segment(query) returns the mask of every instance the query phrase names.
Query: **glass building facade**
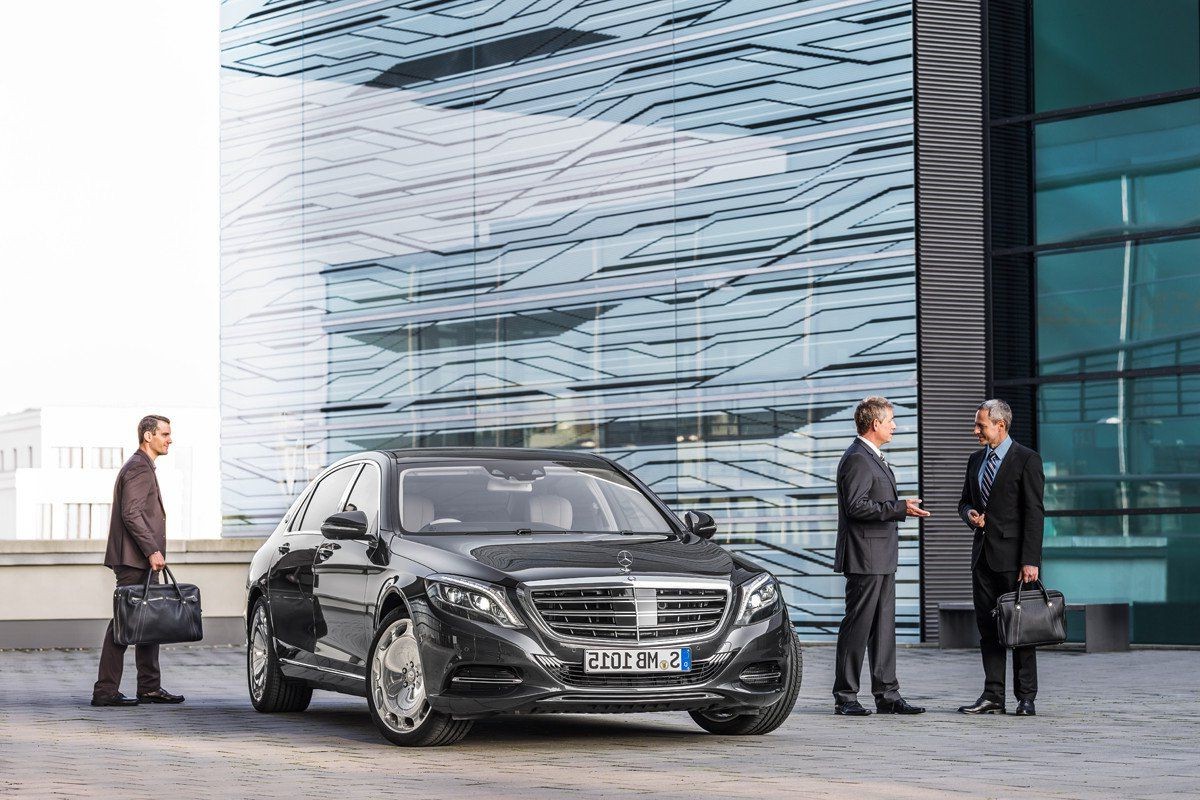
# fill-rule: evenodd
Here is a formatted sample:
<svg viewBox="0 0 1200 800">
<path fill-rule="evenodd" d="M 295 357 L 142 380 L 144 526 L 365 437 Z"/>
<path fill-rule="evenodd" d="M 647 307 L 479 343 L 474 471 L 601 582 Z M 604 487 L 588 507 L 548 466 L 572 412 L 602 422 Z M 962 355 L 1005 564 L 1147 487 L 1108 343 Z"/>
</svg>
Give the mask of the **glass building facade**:
<svg viewBox="0 0 1200 800">
<path fill-rule="evenodd" d="M 1200 570 L 1200 3 L 1190 0 L 1131 3 L 1114 0 L 1037 0 L 1013 3 L 988 2 L 989 265 L 993 382 L 997 395 L 1013 397 L 1018 413 L 1017 437 L 1033 442 L 1044 458 L 1047 477 L 1046 573 L 1073 602 L 1129 602 L 1134 642 L 1200 644 L 1200 583 L 1195 577 Z"/>
<path fill-rule="evenodd" d="M 348 2 L 257 2 L 222 5 L 222 456 L 225 535 L 265 534 L 314 472 L 336 458 L 360 449 L 447 445 L 494 445 L 595 450 L 631 469 L 677 510 L 707 510 L 721 521 L 719 540 L 769 566 L 780 578 L 798 630 L 807 640 L 833 636 L 842 615 L 843 579 L 833 574 L 836 464 L 853 435 L 853 408 L 868 393 L 893 399 L 900 428 L 888 452 L 904 494 L 915 495 L 918 482 L 911 7 L 894 1 L 611 0 Z M 919 554 L 917 526 L 903 525 L 897 623 L 902 639 L 919 636 Z M 1071 159 L 1069 133 L 1059 134 L 1064 162 Z M 1155 321 L 1143 321 L 1147 338 L 1159 337 Z"/>
</svg>

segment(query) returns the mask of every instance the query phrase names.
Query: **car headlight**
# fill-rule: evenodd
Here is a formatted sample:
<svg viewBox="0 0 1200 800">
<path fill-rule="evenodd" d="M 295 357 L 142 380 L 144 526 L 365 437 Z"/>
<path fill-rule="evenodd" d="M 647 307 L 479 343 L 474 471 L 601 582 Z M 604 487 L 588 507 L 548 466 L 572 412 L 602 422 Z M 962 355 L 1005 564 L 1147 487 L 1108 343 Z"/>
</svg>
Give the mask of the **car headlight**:
<svg viewBox="0 0 1200 800">
<path fill-rule="evenodd" d="M 477 621 L 489 622 L 511 628 L 525 627 L 508 601 L 502 588 L 494 585 L 464 577 L 438 574 L 426 576 L 427 594 L 433 604 L 442 610 Z"/>
<path fill-rule="evenodd" d="M 741 601 L 736 621 L 736 625 L 744 625 L 764 619 L 773 613 L 780 599 L 780 595 L 778 585 L 774 577 L 768 573 L 764 573 L 741 585 Z"/>
</svg>

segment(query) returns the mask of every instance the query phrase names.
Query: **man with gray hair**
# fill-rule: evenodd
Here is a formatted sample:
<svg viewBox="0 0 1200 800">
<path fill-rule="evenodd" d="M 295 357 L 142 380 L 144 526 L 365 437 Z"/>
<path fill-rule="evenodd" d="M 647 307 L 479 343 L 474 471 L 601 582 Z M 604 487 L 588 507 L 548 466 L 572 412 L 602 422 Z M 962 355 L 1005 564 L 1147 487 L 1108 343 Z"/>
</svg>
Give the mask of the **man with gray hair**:
<svg viewBox="0 0 1200 800">
<path fill-rule="evenodd" d="M 846 576 L 846 613 L 839 629 L 835 659 L 834 710 L 838 716 L 867 716 L 871 713 L 857 701 L 864 651 L 869 654 L 872 686 L 877 712 L 891 714 L 920 714 L 926 709 L 910 705 L 901 697 L 895 669 L 895 575 L 898 565 L 898 522 L 908 517 L 930 516 L 920 507 L 921 499 L 898 500 L 896 479 L 880 448 L 892 440 L 896 427 L 893 404 L 885 398 L 872 396 L 861 401 L 854 412 L 858 435 L 844 453 L 837 469 L 838 525 L 834 570 Z"/>
<path fill-rule="evenodd" d="M 973 597 L 985 677 L 984 692 L 974 703 L 958 708 L 963 714 L 1005 714 L 1005 649 L 999 641 L 993 611 L 999 596 L 1015 589 L 1018 583 L 1038 580 L 1041 560 L 1044 514 L 1044 474 L 1041 456 L 1011 439 L 1012 410 L 1004 400 L 992 399 L 978 405 L 973 431 L 982 448 L 969 457 L 958 513 L 973 532 L 972 563 Z M 1012 650 L 1014 693 L 1018 701 L 1017 716 L 1034 716 L 1037 687 L 1036 648 L 1023 647 Z"/>
</svg>

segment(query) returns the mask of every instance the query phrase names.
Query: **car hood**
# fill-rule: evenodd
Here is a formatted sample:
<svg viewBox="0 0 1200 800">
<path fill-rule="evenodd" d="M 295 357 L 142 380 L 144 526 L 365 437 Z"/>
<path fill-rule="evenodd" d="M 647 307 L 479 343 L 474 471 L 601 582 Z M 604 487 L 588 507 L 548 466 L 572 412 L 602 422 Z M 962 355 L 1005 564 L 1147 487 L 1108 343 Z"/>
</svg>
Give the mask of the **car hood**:
<svg viewBox="0 0 1200 800">
<path fill-rule="evenodd" d="M 496 535 L 492 534 L 408 536 L 409 541 L 419 541 L 425 556 L 421 561 L 435 571 L 476 572 L 465 567 L 477 565 L 500 572 L 519 582 L 586 577 L 617 577 L 623 575 L 662 575 L 730 578 L 735 565 L 729 553 L 710 541 L 688 534 L 649 534 L 645 535 L 536 533 L 531 535 Z M 627 552 L 628 572 L 623 569 L 618 559 L 622 551 Z"/>
</svg>

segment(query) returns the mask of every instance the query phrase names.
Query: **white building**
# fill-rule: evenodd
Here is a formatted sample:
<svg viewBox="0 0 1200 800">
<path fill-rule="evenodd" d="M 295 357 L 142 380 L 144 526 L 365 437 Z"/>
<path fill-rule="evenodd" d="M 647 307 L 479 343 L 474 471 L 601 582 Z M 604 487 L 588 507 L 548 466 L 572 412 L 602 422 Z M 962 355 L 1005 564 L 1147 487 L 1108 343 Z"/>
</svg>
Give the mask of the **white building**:
<svg viewBox="0 0 1200 800">
<path fill-rule="evenodd" d="M 125 408 L 54 406 L 0 416 L 0 539 L 102 539 L 107 537 L 115 477 L 121 465 L 137 449 L 137 423 L 148 412 L 171 418 L 173 442 L 168 454 L 157 459 L 157 475 L 166 513 L 168 538 L 220 538 L 219 453 L 219 417 L 216 409 L 167 407 Z"/>
</svg>

